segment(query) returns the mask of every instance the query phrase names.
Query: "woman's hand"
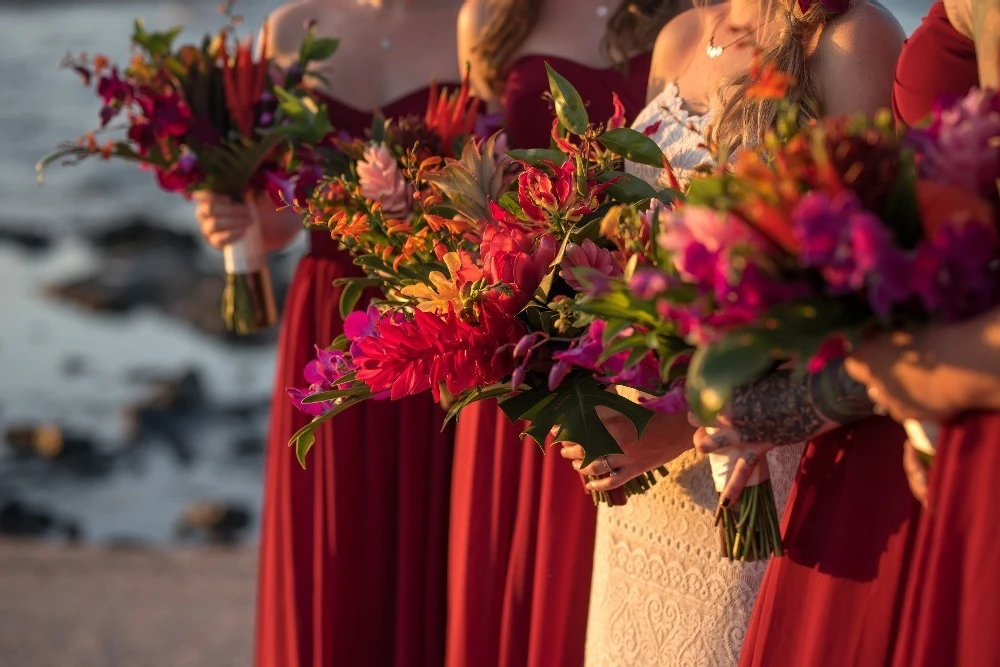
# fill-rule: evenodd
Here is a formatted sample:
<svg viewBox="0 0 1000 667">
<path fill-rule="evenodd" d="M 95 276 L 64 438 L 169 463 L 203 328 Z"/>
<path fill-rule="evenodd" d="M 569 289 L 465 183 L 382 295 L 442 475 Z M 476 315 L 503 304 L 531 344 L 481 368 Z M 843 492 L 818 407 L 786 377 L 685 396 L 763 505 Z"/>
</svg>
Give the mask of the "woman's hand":
<svg viewBox="0 0 1000 667">
<path fill-rule="evenodd" d="M 903 465 L 911 491 L 914 496 L 922 505 L 927 506 L 927 490 L 928 470 L 915 447 L 907 440 L 904 445 L 903 460 Z"/>
<path fill-rule="evenodd" d="M 626 417 L 603 407 L 598 407 L 598 413 L 604 425 L 622 448 L 623 454 L 612 454 L 601 458 L 586 467 L 582 465 L 585 455 L 584 445 L 565 442 L 560 454 L 572 462 L 573 467 L 584 476 L 596 478 L 585 484 L 589 491 L 607 492 L 619 488 L 632 479 L 671 461 L 691 447 L 691 439 L 694 429 L 687 421 L 683 414 L 677 415 L 654 414 L 641 437 L 637 437 L 636 429 Z"/>
<path fill-rule="evenodd" d="M 193 196 L 196 206 L 196 217 L 203 235 L 210 245 L 220 250 L 226 246 L 239 240 L 250 226 L 252 221 L 250 210 L 246 203 L 233 201 L 230 197 L 205 191 L 196 191 Z M 302 229 L 301 219 L 291 210 L 276 210 L 268 198 L 263 197 L 254 203 L 261 223 L 265 246 L 268 251 L 278 250 L 288 244 Z"/>
<path fill-rule="evenodd" d="M 1000 366 L 998 350 L 1000 346 L 1000 317 L 994 312 L 981 318 L 957 325 L 925 327 L 915 333 L 901 332 L 882 334 L 863 343 L 847 361 L 846 370 L 857 381 L 866 385 L 871 399 L 898 420 L 913 419 L 928 421 L 945 421 L 967 410 L 1000 408 Z"/>
</svg>

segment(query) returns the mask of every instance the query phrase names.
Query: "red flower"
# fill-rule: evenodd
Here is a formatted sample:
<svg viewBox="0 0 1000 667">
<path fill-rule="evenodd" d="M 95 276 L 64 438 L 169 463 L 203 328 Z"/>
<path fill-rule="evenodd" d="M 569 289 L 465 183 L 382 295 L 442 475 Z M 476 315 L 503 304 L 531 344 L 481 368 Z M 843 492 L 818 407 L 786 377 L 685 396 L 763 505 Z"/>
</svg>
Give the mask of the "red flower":
<svg viewBox="0 0 1000 667">
<path fill-rule="evenodd" d="M 411 319 L 383 317 L 376 326 L 376 335 L 359 339 L 353 361 L 358 369 L 358 379 L 364 382 L 376 393 L 388 390 L 393 400 L 430 390 L 437 401 L 440 397 L 439 387 L 443 383 L 452 394 L 458 394 L 472 387 L 489 385 L 500 381 L 512 372 L 516 364 L 512 354 L 513 347 L 525 332 L 524 325 L 496 300 L 486 298 L 478 306 L 478 322 L 473 324 L 458 316 L 453 309 L 441 315 L 417 310 Z"/>
<path fill-rule="evenodd" d="M 167 169 L 156 169 L 157 182 L 164 191 L 177 193 L 187 193 L 204 180 L 204 174 L 195 155 L 186 153 Z"/>
<path fill-rule="evenodd" d="M 558 252 L 558 244 L 552 236 L 544 234 L 536 239 L 516 228 L 502 228 L 490 225 L 484 232 L 481 248 L 484 275 L 490 282 L 501 282 L 510 286 L 514 291 L 514 303 L 520 306 L 528 301 L 548 271 Z"/>
<path fill-rule="evenodd" d="M 472 132 L 479 114 L 479 102 L 471 95 L 469 76 L 467 72 L 457 93 L 453 94 L 443 90 L 439 95 L 436 84 L 432 84 L 428 106 L 425 116 L 425 124 L 440 140 L 446 157 L 453 157 L 456 142 L 460 137 L 469 136 Z"/>
<path fill-rule="evenodd" d="M 518 178 L 518 195 L 519 203 L 527 217 L 535 222 L 546 223 L 571 202 L 574 194 L 573 175 L 575 171 L 575 164 L 568 159 L 560 168 L 548 162 L 554 173 L 555 180 L 541 169 L 528 165 Z"/>
</svg>

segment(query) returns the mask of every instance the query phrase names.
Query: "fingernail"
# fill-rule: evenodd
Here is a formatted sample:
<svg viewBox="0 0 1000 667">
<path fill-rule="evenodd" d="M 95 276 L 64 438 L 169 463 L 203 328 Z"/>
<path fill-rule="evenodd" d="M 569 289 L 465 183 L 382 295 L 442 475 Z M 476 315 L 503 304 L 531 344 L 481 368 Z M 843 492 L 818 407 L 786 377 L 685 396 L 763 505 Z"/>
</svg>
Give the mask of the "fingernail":
<svg viewBox="0 0 1000 667">
<path fill-rule="evenodd" d="M 589 482 L 585 484 L 585 488 L 589 491 L 593 491 L 594 489 L 594 484 Z"/>
</svg>

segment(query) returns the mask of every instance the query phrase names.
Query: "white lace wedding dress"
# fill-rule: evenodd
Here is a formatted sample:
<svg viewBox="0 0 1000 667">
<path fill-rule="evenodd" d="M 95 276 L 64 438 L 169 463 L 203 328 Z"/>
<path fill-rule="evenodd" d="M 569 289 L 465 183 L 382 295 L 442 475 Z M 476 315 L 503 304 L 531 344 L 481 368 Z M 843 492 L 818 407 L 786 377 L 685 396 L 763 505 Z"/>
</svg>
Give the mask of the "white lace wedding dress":
<svg viewBox="0 0 1000 667">
<path fill-rule="evenodd" d="M 586 667 L 728 667 L 736 664 L 766 563 L 734 564 L 719 556 L 719 536 L 712 519 L 718 501 L 707 459 L 691 450 L 667 466 L 671 474 L 643 496 L 630 498 L 626 506 L 599 509 L 586 653 Z M 676 85 L 671 84 L 640 113 L 632 127 L 646 131 L 663 149 L 679 181 L 686 181 L 697 167 L 711 163 L 703 143 L 710 117 L 686 113 Z M 767 454 L 780 517 L 803 447 L 784 447 Z M 630 163 L 627 170 L 660 187 L 670 186 L 664 170 Z"/>
</svg>

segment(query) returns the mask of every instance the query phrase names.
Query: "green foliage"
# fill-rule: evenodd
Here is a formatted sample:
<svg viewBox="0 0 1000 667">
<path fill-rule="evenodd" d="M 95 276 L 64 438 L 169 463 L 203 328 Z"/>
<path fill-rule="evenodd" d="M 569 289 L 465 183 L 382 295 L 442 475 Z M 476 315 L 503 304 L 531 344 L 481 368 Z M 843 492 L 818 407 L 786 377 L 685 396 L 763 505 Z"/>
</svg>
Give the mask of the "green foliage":
<svg viewBox="0 0 1000 667">
<path fill-rule="evenodd" d="M 136 19 L 133 26 L 132 43 L 143 50 L 154 60 L 159 60 L 167 57 L 173 52 L 173 41 L 183 32 L 183 27 L 179 26 L 163 32 L 150 32 L 146 30 L 143 23 L 140 19 Z"/>
<path fill-rule="evenodd" d="M 659 168 L 663 167 L 666 158 L 660 147 L 649 137 L 638 131 L 628 128 L 615 128 L 607 131 L 597 138 L 602 145 L 612 152 L 630 161 Z"/>
<path fill-rule="evenodd" d="M 568 156 L 561 151 L 553 149 L 515 149 L 507 151 L 507 155 L 516 160 L 524 162 L 532 166 L 539 167 L 547 166 L 547 163 L 558 165 L 564 164 Z"/>
<path fill-rule="evenodd" d="M 618 203 L 639 204 L 658 198 L 658 193 L 650 184 L 643 180 L 626 172 L 614 171 L 607 171 L 598 175 L 597 180 L 602 183 L 611 182 L 606 192 Z"/>
<path fill-rule="evenodd" d="M 545 65 L 548 76 L 550 91 L 557 117 L 564 128 L 575 135 L 582 136 L 588 131 L 589 120 L 584 102 L 574 87 L 563 77 L 556 72 L 547 62 Z"/>
<path fill-rule="evenodd" d="M 619 413 L 631 421 L 641 436 L 653 412 L 607 390 L 587 372 L 568 376 L 554 392 L 545 387 L 538 387 L 514 395 L 500 402 L 500 407 L 512 422 L 527 419 L 533 422 L 523 435 L 529 436 L 543 447 L 550 431 L 557 426 L 556 441 L 586 443 L 585 466 L 605 455 L 622 453 L 620 448 L 599 417 L 596 408 L 602 406 Z"/>
</svg>

